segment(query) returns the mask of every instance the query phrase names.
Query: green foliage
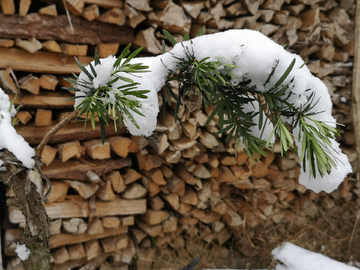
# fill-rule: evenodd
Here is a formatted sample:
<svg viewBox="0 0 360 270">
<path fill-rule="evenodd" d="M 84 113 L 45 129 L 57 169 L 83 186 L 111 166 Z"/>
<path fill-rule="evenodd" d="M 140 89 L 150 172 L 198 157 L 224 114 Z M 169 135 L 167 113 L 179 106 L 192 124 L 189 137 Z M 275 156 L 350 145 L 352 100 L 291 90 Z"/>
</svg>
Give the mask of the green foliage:
<svg viewBox="0 0 360 270">
<path fill-rule="evenodd" d="M 190 39 L 190 45 L 186 46 L 182 44 L 185 58 L 174 57 L 178 60 L 178 69 L 169 76 L 168 81 L 174 80 L 178 81 L 178 95 L 168 85 L 162 89 L 163 106 L 171 103 L 170 99 L 171 95 L 176 101 L 175 112 L 175 119 L 177 119 L 178 110 L 191 95 L 204 99 L 205 106 L 214 104 L 214 110 L 209 114 L 206 125 L 217 115 L 219 128 L 218 134 L 226 134 L 225 141 L 233 137 L 239 144 L 241 139 L 245 151 L 252 161 L 254 156 L 257 160 L 259 155 L 266 156 L 264 149 L 269 148 L 269 144 L 274 135 L 280 142 L 281 154 L 286 156 L 289 150 L 297 152 L 292 131 L 295 127 L 300 126 L 298 138 L 302 143 L 301 161 L 305 170 L 306 159 L 309 160 L 311 175 L 316 178 L 316 169 L 322 177 L 326 173 L 330 173 L 332 167 L 336 167 L 336 160 L 331 149 L 331 139 L 338 135 L 337 130 L 326 124 L 315 120 L 310 117 L 315 114 L 310 112 L 319 100 L 315 100 L 312 93 L 308 98 L 308 102 L 300 109 L 296 108 L 288 99 L 293 95 L 289 88 L 293 80 L 289 76 L 295 64 L 295 58 L 289 65 L 283 74 L 274 84 L 270 83 L 279 63 L 276 63 L 264 84 L 265 91 L 259 91 L 247 78 L 236 78 L 232 73 L 232 69 L 236 67 L 231 63 L 226 64 L 206 58 L 197 60 L 192 49 L 192 43 Z M 262 136 L 269 120 L 273 125 L 273 130 L 267 142 L 263 140 Z M 259 111 L 245 112 L 244 108 L 245 104 L 255 104 L 259 103 Z M 257 125 L 261 133 L 260 139 L 251 134 L 251 127 Z M 172 44 L 177 43 L 170 33 L 164 30 L 164 34 Z M 284 121 L 285 117 L 292 119 L 292 123 L 287 125 Z M 232 78 L 241 81 L 236 85 L 232 83 Z M 260 120 L 256 124 L 253 118 L 258 115 Z"/>
<path fill-rule="evenodd" d="M 130 54 L 130 50 L 131 44 L 129 44 L 122 52 L 115 62 L 111 74 L 111 80 L 106 85 L 102 85 L 97 88 L 95 88 L 92 82 L 97 76 L 95 68 L 96 66 L 101 64 L 97 51 L 95 51 L 94 62 L 95 66 L 89 63 L 90 71 L 85 68 L 75 56 L 75 61 L 87 77 L 88 80 L 82 80 L 74 74 L 76 81 L 72 80 L 66 80 L 77 87 L 64 87 L 62 88 L 71 91 L 80 91 L 79 87 L 87 89 L 83 96 L 78 96 L 70 99 L 83 97 L 85 99 L 75 109 L 79 111 L 78 116 L 84 113 L 86 115 L 84 129 L 86 129 L 87 121 L 89 117 L 93 129 L 95 129 L 95 117 L 99 118 L 102 142 L 105 143 L 105 124 L 107 127 L 110 120 L 114 121 L 115 131 L 117 128 L 117 120 L 121 128 L 122 126 L 123 117 L 125 114 L 138 129 L 139 127 L 131 113 L 135 112 L 141 116 L 145 116 L 139 110 L 141 107 L 141 102 L 133 98 L 146 99 L 146 94 L 150 92 L 149 90 L 137 90 L 138 83 L 127 76 L 121 76 L 125 73 L 133 76 L 138 73 L 148 72 L 148 67 L 140 63 L 132 64 L 129 62 L 140 53 L 142 49 L 141 47 Z M 124 82 L 119 86 L 114 84 L 120 80 Z"/>
</svg>

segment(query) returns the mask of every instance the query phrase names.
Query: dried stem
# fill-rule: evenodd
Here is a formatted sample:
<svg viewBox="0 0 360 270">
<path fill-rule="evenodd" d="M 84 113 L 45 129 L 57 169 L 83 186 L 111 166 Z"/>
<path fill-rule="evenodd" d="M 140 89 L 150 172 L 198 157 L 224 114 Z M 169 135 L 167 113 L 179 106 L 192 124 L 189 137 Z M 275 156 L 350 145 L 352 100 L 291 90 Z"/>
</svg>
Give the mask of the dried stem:
<svg viewBox="0 0 360 270">
<path fill-rule="evenodd" d="M 44 137 L 39 145 L 36 150 L 36 155 L 40 157 L 41 157 L 41 155 L 45 146 L 55 133 L 56 133 L 68 123 L 77 117 L 78 113 L 77 109 L 70 114 L 64 118 L 53 127 Z"/>
</svg>

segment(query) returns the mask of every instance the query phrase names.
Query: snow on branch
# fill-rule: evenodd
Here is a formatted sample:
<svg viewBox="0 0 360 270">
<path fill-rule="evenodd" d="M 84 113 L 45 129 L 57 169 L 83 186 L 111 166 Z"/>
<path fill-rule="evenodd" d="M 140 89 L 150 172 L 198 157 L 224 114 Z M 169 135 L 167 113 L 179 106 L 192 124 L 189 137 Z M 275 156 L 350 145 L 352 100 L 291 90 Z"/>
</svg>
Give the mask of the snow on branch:
<svg viewBox="0 0 360 270">
<path fill-rule="evenodd" d="M 14 128 L 11 123 L 11 118 L 15 115 L 16 111 L 14 107 L 11 103 L 8 96 L 4 92 L 0 87 L 0 150 L 7 149 L 11 152 L 22 162 L 24 166 L 30 169 L 34 167 L 36 161 L 32 158 L 35 156 L 35 152 L 33 148 L 26 142 L 22 136 L 18 134 Z M 3 162 L 0 158 L 0 169 L 1 171 Z"/>
<path fill-rule="evenodd" d="M 137 58 L 138 50 L 131 54 L 128 46 L 118 58 L 110 57 L 100 60 L 95 54 L 95 60 L 87 67 L 80 66 L 83 70 L 76 82 L 77 88 L 75 108 L 80 110 L 79 114 L 85 112 L 89 113 L 93 126 L 95 112 L 99 117 L 100 123 L 107 124 L 108 119 L 119 120 L 120 124 L 122 119 L 131 134 L 150 136 L 156 127 L 156 119 L 159 112 L 157 94 L 169 80 L 177 80 L 179 84 L 178 107 L 187 94 L 196 89 L 207 104 L 215 104 L 215 111 L 209 118 L 219 115 L 220 133 L 230 133 L 242 145 L 251 158 L 256 153 L 265 154 L 262 149 L 274 141 L 275 137 L 279 138 L 283 156 L 289 149 L 297 152 L 302 163 L 300 183 L 316 192 L 323 190 L 330 192 L 336 188 L 352 170 L 347 156 L 342 153 L 335 139 L 337 135 L 336 121 L 331 114 L 332 103 L 327 88 L 321 80 L 313 76 L 300 56 L 288 52 L 282 47 L 259 32 L 251 30 L 230 30 L 224 32 L 202 36 L 176 44 L 173 39 L 169 39 L 175 46 L 171 51 L 155 57 Z M 174 94 L 170 89 L 167 95 Z"/>
</svg>

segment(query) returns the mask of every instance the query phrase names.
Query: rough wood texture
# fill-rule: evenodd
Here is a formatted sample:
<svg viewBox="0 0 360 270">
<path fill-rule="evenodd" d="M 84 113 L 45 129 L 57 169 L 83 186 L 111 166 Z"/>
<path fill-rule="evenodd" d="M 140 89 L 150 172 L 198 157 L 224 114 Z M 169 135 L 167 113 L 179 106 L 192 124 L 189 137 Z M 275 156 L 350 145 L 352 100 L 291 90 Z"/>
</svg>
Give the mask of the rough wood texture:
<svg viewBox="0 0 360 270">
<path fill-rule="evenodd" d="M 96 201 L 95 203 L 96 209 L 94 215 L 99 217 L 106 216 L 122 215 L 135 214 L 140 214 L 145 213 L 146 209 L 146 200 L 142 199 L 138 200 L 129 200 L 115 199 L 108 202 Z M 51 219 L 62 218 L 87 217 L 90 215 L 89 202 L 87 201 L 77 201 L 65 200 L 67 201 L 56 203 L 45 203 L 46 212 Z M 24 218 L 20 211 L 12 208 L 9 214 L 11 222 L 16 223 L 24 222 Z"/>
<path fill-rule="evenodd" d="M 33 13 L 25 17 L 21 17 L 17 15 L 7 16 L 0 14 L 0 21 L 2 22 L 0 26 L 0 36 L 6 38 L 34 38 L 42 40 L 51 40 L 62 41 L 77 44 L 81 43 L 94 45 L 104 43 L 113 43 L 125 45 L 132 42 L 134 38 L 133 29 L 127 26 L 110 25 L 95 21 L 89 21 L 80 17 L 71 16 L 71 20 L 74 31 L 72 32 L 69 26 L 67 15 L 61 15 L 54 17 Z M 112 34 L 116 31 L 116 35 Z"/>
</svg>

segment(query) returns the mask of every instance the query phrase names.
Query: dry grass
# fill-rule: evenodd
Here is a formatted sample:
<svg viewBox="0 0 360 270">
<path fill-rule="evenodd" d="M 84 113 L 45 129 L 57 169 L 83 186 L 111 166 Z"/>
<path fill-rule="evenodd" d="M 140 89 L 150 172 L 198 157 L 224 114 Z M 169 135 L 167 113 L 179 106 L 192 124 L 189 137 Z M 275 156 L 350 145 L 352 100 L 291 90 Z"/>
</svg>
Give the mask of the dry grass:
<svg viewBox="0 0 360 270">
<path fill-rule="evenodd" d="M 207 244 L 199 239 L 184 239 L 185 243 L 184 247 L 168 248 L 164 250 L 159 250 L 152 269 L 179 269 L 185 266 L 195 257 L 200 257 L 200 263 L 195 269 L 215 268 L 266 269 L 273 269 L 277 262 L 271 257 L 271 250 L 276 247 L 287 241 L 312 251 L 321 253 L 334 259 L 345 262 L 354 261 L 360 261 L 360 205 L 359 200 L 349 202 L 342 205 L 336 205 L 330 210 L 325 210 L 318 206 L 318 212 L 313 218 L 305 217 L 300 213 L 290 212 L 290 216 L 285 220 L 276 225 L 269 223 L 257 228 L 255 232 L 247 230 L 237 234 L 227 241 L 223 247 L 219 247 L 216 243 Z M 252 255 L 252 257 L 244 256 L 239 250 L 244 251 L 244 246 L 251 247 L 245 249 L 245 253 Z"/>
</svg>

